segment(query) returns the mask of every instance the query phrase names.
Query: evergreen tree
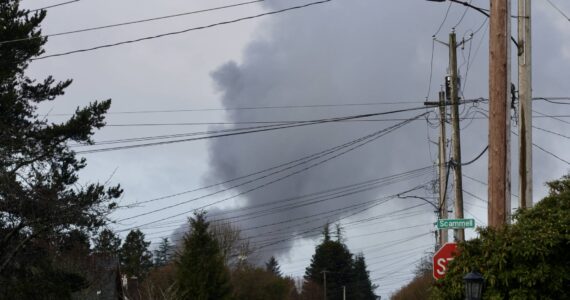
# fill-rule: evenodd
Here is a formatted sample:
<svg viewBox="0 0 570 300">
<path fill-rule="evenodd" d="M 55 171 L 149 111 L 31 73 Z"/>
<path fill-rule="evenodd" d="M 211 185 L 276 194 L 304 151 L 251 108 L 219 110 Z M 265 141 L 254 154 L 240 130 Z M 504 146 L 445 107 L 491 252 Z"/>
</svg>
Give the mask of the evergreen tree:
<svg viewBox="0 0 570 300">
<path fill-rule="evenodd" d="M 181 252 L 176 261 L 176 282 L 178 299 L 207 300 L 221 300 L 230 299 L 231 295 L 231 287 L 229 273 L 227 268 L 224 264 L 224 260 L 218 244 L 216 240 L 208 230 L 210 225 L 204 212 L 195 213 L 195 217 L 189 219 L 190 225 L 190 231 L 185 235 Z"/>
<path fill-rule="evenodd" d="M 341 300 L 343 286 L 348 287 L 352 281 L 353 262 L 352 255 L 344 244 L 338 241 L 334 241 L 330 239 L 330 231 L 327 224 L 324 229 L 323 234 L 324 238 L 323 242 L 316 247 L 315 253 L 312 257 L 310 265 L 307 267 L 304 278 L 306 286 L 311 286 L 316 283 L 322 287 L 324 282 L 324 272 L 326 272 L 326 279 L 327 299 L 332 300 Z"/>
<path fill-rule="evenodd" d="M 61 122 L 50 122 L 49 118 L 39 115 L 37 108 L 63 94 L 65 89 L 71 84 L 71 80 L 58 82 L 50 76 L 38 81 L 27 76 L 25 72 L 31 60 L 43 54 L 43 47 L 48 39 L 42 37 L 39 27 L 46 15 L 46 10 L 32 11 L 19 9 L 19 0 L 0 0 L 0 41 L 20 40 L 19 41 L 0 44 L 0 238 L 0 299 L 36 299 L 55 298 L 64 299 L 80 285 L 72 285 L 61 279 L 76 275 L 65 273 L 53 264 L 54 256 L 60 255 L 60 244 L 74 228 L 85 233 L 105 224 L 108 213 L 115 205 L 114 200 L 120 196 L 122 190 L 117 186 L 107 188 L 99 184 L 78 185 L 78 172 L 86 166 L 86 159 L 77 159 L 73 150 L 68 146 L 70 142 L 85 144 L 92 143 L 91 137 L 95 130 L 104 126 L 104 114 L 110 107 L 110 100 L 93 103 L 84 108 L 78 108 L 68 120 Z"/>
<path fill-rule="evenodd" d="M 378 287 L 371 283 L 365 260 L 363 253 L 355 256 L 353 267 L 353 275 L 351 279 L 352 282 L 348 288 L 347 294 L 350 299 L 359 300 L 376 300 L 376 296 L 373 291 Z"/>
<path fill-rule="evenodd" d="M 459 244 L 459 255 L 449 263 L 445 278 L 439 281 L 432 290 L 431 298 L 436 299 L 465 299 L 463 280 L 464 275 L 473 271 L 481 272 L 485 281 L 483 299 L 570 299 L 570 251 L 568 251 L 570 243 L 570 176 L 566 175 L 562 179 L 547 183 L 550 193 L 532 208 L 520 210 L 513 216 L 516 222 L 504 225 L 501 229 L 487 228 L 478 228 L 479 237 Z"/>
<path fill-rule="evenodd" d="M 94 244 L 94 248 L 93 250 L 95 253 L 111 255 L 118 255 L 120 250 L 121 242 L 120 237 L 115 234 L 112 230 L 106 228 L 106 229 L 102 230 L 100 234 L 93 240 Z"/>
<path fill-rule="evenodd" d="M 154 252 L 154 264 L 158 267 L 165 266 L 170 260 L 172 252 L 172 246 L 169 241 L 168 238 L 162 238 L 160 243 L 158 247 Z"/>
<path fill-rule="evenodd" d="M 63 253 L 68 252 L 73 252 L 81 255 L 85 257 L 90 254 L 90 246 L 89 237 L 87 233 L 77 229 L 75 229 L 68 232 L 61 236 L 58 242 L 58 246 L 59 252 Z"/>
<path fill-rule="evenodd" d="M 140 230 L 136 229 L 130 231 L 125 240 L 120 250 L 120 258 L 122 271 L 129 276 L 134 276 L 138 278 L 144 278 L 152 266 L 152 254 L 148 249 L 149 244 L 151 243 L 144 240 L 145 236 Z"/>
<path fill-rule="evenodd" d="M 271 256 L 271 257 L 265 265 L 266 265 L 266 271 L 271 273 L 275 275 L 276 276 L 281 277 L 282 275 L 281 270 L 280 272 L 280 267 L 277 261 L 274 256 Z"/>
</svg>

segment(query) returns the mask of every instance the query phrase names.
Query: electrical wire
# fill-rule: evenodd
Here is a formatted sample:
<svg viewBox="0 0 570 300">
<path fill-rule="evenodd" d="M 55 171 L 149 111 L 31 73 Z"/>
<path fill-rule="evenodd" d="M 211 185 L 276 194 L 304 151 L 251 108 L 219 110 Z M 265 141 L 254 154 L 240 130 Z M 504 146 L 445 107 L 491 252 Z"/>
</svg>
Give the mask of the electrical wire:
<svg viewBox="0 0 570 300">
<path fill-rule="evenodd" d="M 176 109 L 160 110 L 149 110 L 127 111 L 115 111 L 107 112 L 106 115 L 140 114 L 163 113 L 201 112 L 218 111 L 259 110 L 289 109 L 312 108 L 333 108 L 338 107 L 342 108 L 352 106 L 366 106 L 389 105 L 413 105 L 411 104 L 421 105 L 423 101 L 405 100 L 400 101 L 380 102 L 341 103 L 327 104 L 315 104 L 293 105 L 269 106 L 251 106 L 235 107 L 213 108 Z M 53 116 L 73 116 L 75 113 L 58 113 L 49 115 Z"/>
<path fill-rule="evenodd" d="M 256 0 L 252 1 L 239 3 L 204 9 L 169 15 L 137 20 L 106 25 L 86 28 L 79 29 L 32 37 L 4 41 L 0 41 L 0 45 L 4 44 L 24 41 L 36 39 L 42 39 L 52 37 L 61 36 L 79 33 L 99 30 L 104 29 L 112 28 L 155 21 L 190 15 L 219 10 L 252 4 L 262 2 L 265 0 Z M 81 0 L 75 0 L 73 1 L 69 1 L 58 5 L 50 6 L 44 8 L 33 10 L 35 11 L 80 1 Z"/>
<path fill-rule="evenodd" d="M 446 21 L 448 17 L 452 4 L 452 2 L 450 2 L 446 11 L 443 19 L 435 33 L 433 35 L 434 38 L 438 35 Z"/>
<path fill-rule="evenodd" d="M 532 145 L 545 153 L 569 165 L 570 165 L 570 161 L 566 160 L 550 151 L 533 142 Z M 520 136 L 515 131 L 511 131 L 515 136 Z"/>
<path fill-rule="evenodd" d="M 296 120 L 286 120 L 281 121 L 250 121 L 228 122 L 192 122 L 170 123 L 134 123 L 106 124 L 104 128 L 111 127 L 150 127 L 173 126 L 194 126 L 217 125 L 241 125 L 264 124 L 274 124 L 274 125 L 306 122 L 308 121 Z M 347 123 L 354 122 L 358 123 L 377 122 L 388 122 L 403 121 L 407 119 L 403 118 L 391 118 L 389 119 L 378 119 L 354 120 L 338 121 L 340 122 Z"/>
<path fill-rule="evenodd" d="M 187 214 L 193 211 L 201 210 L 205 208 L 237 197 L 253 191 L 257 190 L 266 186 L 285 179 L 325 163 L 331 160 L 347 153 L 363 146 L 407 124 L 409 122 L 403 122 L 393 126 L 374 133 L 371 137 L 364 139 L 361 143 L 351 147 L 349 149 L 317 162 L 304 167 L 301 169 L 277 178 L 265 183 L 246 190 L 222 199 L 202 206 L 198 208 L 187 211 L 170 216 L 168 218 L 164 218 L 146 223 L 139 226 L 143 226 L 158 223 L 158 222 Z M 119 220 L 122 221 L 144 216 L 168 209 L 193 201 L 204 198 L 206 196 L 202 196 L 186 201 L 164 207 L 148 212 Z M 418 118 L 424 114 L 421 114 L 413 118 Z"/>
<path fill-rule="evenodd" d="M 224 133 L 220 134 L 200 137 L 183 139 L 146 143 L 111 147 L 76 151 L 77 154 L 88 154 L 111 151 L 130 149 L 144 147 L 178 143 L 224 137 L 270 131 L 281 129 L 292 128 L 327 123 L 358 119 L 390 114 L 397 113 L 424 110 L 426 107 L 420 107 L 418 108 L 403 109 L 385 112 L 349 116 L 347 117 L 341 117 L 325 119 L 313 120 L 304 122 L 300 122 L 296 124 L 287 124 L 280 126 L 274 126 L 260 127 L 257 129 L 245 130 L 237 132 Z"/>
<path fill-rule="evenodd" d="M 36 12 L 42 10 L 44 10 L 52 8 L 66 5 L 81 1 L 82 0 L 70 0 L 72 1 L 68 1 L 56 4 L 51 5 L 44 7 L 31 10 L 28 11 L 30 12 Z M 2 44 L 1 41 L 0 44 Z"/>
<path fill-rule="evenodd" d="M 320 213 L 306 217 L 299 218 L 296 220 L 290 220 L 271 224 L 267 224 L 247 229 L 248 230 L 259 229 L 259 228 L 283 224 L 285 222 L 298 221 L 298 220 L 311 219 L 307 221 L 286 227 L 281 227 L 280 229 L 256 234 L 256 238 L 261 236 L 262 237 L 272 234 L 282 232 L 288 229 L 294 228 L 323 220 L 330 220 L 330 217 L 344 213 L 353 210 L 358 209 L 364 205 L 364 208 L 343 217 L 336 219 L 337 222 L 361 213 L 395 198 L 394 195 L 380 198 L 363 203 L 349 206 L 341 209 L 334 210 L 330 212 Z M 278 244 L 296 238 L 301 238 L 310 233 L 318 231 L 322 228 L 322 224 L 299 233 L 294 233 L 293 235 L 283 239 L 283 238 L 272 239 L 264 241 L 258 241 L 255 243 L 264 243 L 257 250 L 269 247 L 267 246 Z M 399 212 L 403 212 L 426 204 L 421 204 L 402 209 L 373 218 L 369 218 L 348 223 L 346 224 L 347 228 L 353 224 L 372 221 L 382 217 L 391 217 L 395 215 Z M 323 216 L 319 218 L 314 218 L 318 216 Z M 326 215 L 332 213 L 332 215 Z M 248 240 L 250 238 L 244 238 Z"/>
<path fill-rule="evenodd" d="M 567 139 L 570 139 L 570 136 L 565 135 L 561 133 L 553 131 L 546 129 L 533 125 L 532 128 L 535 129 L 545 132 L 553 134 Z"/>
<path fill-rule="evenodd" d="M 287 8 L 268 12 L 250 16 L 235 19 L 203 26 L 194 27 L 182 30 L 165 33 L 152 36 L 148 36 L 136 39 L 123 41 L 115 43 L 105 44 L 93 47 L 46 55 L 31 59 L 32 60 L 40 60 L 55 57 L 57 57 L 86 52 L 128 44 L 136 43 L 149 40 L 170 36 L 177 35 L 193 31 L 201 30 L 224 25 L 230 24 L 262 17 L 296 10 L 327 3 L 333 0 L 323 0 L 321 1 L 317 1 L 302 5 L 289 7 Z"/>
<path fill-rule="evenodd" d="M 482 151 L 479 155 L 470 161 L 466 163 L 461 163 L 462 166 L 466 166 L 471 164 L 476 161 L 483 156 L 483 154 L 487 151 L 489 146 L 487 145 Z"/>
<path fill-rule="evenodd" d="M 466 7 L 463 13 L 456 24 L 452 27 L 454 28 L 457 28 L 462 22 L 467 14 L 469 10 L 469 6 L 466 6 Z M 469 5 L 471 5 L 472 0 L 469 0 Z M 450 3 L 452 3 L 451 1 Z"/>
<path fill-rule="evenodd" d="M 570 22 L 570 17 L 556 5 L 550 0 L 546 0 L 551 6 L 563 16 L 566 20 Z"/>
</svg>

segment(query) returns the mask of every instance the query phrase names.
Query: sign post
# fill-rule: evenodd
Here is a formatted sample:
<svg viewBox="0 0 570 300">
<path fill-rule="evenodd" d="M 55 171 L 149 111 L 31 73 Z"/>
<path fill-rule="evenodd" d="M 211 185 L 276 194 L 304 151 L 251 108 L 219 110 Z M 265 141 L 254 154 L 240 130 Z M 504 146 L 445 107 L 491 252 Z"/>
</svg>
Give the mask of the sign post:
<svg viewBox="0 0 570 300">
<path fill-rule="evenodd" d="M 457 229 L 470 228 L 474 228 L 475 226 L 475 220 L 473 219 L 438 219 L 437 225 L 438 229 Z"/>
<path fill-rule="evenodd" d="M 447 264 L 457 255 L 456 251 L 457 245 L 456 243 L 446 243 L 434 254 L 433 259 L 433 277 L 437 280 L 444 278 L 447 270 Z"/>
</svg>

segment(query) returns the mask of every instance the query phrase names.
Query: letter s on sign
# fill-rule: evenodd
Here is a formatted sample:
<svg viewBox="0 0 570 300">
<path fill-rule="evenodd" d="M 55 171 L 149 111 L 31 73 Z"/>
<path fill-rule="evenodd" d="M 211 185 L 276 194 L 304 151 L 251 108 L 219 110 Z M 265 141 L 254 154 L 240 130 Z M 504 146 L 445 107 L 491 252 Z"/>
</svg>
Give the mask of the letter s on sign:
<svg viewBox="0 0 570 300">
<path fill-rule="evenodd" d="M 446 271 L 446 265 L 445 267 L 446 259 L 444 258 L 441 258 L 437 259 L 437 268 L 436 270 L 437 274 L 442 275 L 444 275 Z"/>
</svg>

